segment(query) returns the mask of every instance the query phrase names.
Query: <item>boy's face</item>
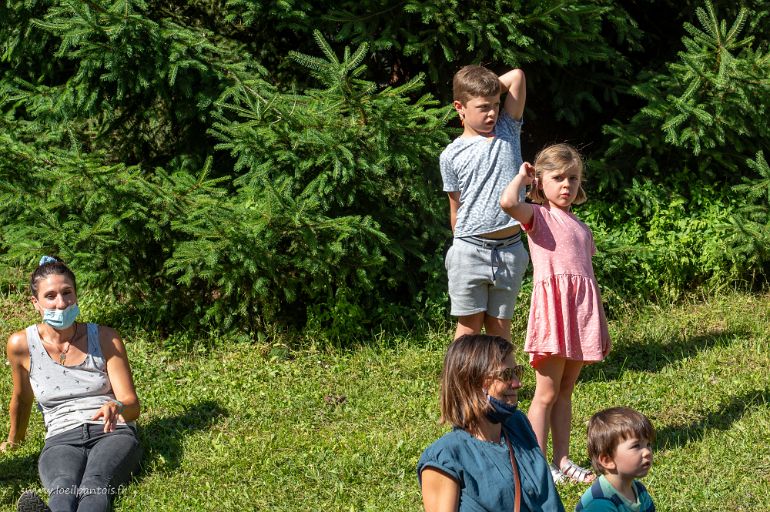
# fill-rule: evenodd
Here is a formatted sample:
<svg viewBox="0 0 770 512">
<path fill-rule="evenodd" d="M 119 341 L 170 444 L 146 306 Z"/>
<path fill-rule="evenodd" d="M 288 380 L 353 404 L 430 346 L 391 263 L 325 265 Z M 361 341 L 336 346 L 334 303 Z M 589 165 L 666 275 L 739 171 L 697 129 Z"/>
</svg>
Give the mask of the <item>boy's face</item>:
<svg viewBox="0 0 770 512">
<path fill-rule="evenodd" d="M 617 447 L 614 455 L 610 458 L 611 462 L 604 466 L 608 469 L 614 469 L 617 474 L 628 479 L 644 477 L 648 472 L 651 467 L 653 458 L 652 451 L 649 441 L 645 439 L 639 439 L 632 437 L 621 442 Z"/>
<path fill-rule="evenodd" d="M 464 104 L 459 101 L 454 101 L 454 106 L 464 123 L 464 134 L 469 135 L 487 135 L 493 131 L 497 120 L 500 106 L 500 95 L 482 97 L 476 97 L 469 100 Z"/>
</svg>

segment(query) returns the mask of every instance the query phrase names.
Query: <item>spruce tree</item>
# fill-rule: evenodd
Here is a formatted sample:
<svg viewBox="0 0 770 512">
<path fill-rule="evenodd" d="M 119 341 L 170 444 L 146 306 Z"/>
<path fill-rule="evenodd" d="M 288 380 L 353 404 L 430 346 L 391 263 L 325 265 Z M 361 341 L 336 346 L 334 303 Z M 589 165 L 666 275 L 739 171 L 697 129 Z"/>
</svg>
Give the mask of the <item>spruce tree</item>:
<svg viewBox="0 0 770 512">
<path fill-rule="evenodd" d="M 643 298 L 676 297 L 704 283 L 716 288 L 732 282 L 762 282 L 766 275 L 767 251 L 757 249 L 767 238 L 760 195 L 748 193 L 748 186 L 764 168 L 760 156 L 769 150 L 770 130 L 765 114 L 770 109 L 769 54 L 765 40 L 758 40 L 756 17 L 747 8 L 740 9 L 732 21 L 720 19 L 714 5 L 708 1 L 696 10 L 698 25 L 684 23 L 685 34 L 677 58 L 658 73 L 642 72 L 631 91 L 645 103 L 628 121 L 618 120 L 604 128 L 609 142 L 603 154 L 588 164 L 595 198 L 604 200 L 587 205 L 598 224 L 615 228 L 599 234 L 601 264 L 597 268 L 601 282 L 611 285 L 618 295 L 632 295 Z"/>
<path fill-rule="evenodd" d="M 437 166 L 439 150 L 459 132 L 449 108 L 451 74 L 464 63 L 481 62 L 497 71 L 523 65 L 530 90 L 523 137 L 525 156 L 566 134 L 591 143 L 588 172 L 591 201 L 580 211 L 593 227 L 601 250 L 597 270 L 615 297 L 654 296 L 666 287 L 680 291 L 710 280 L 746 279 L 767 264 L 766 253 L 755 249 L 763 244 L 764 197 L 730 185 L 762 188 L 767 150 L 767 14 L 758 1 L 747 2 L 748 11 L 720 2 L 721 21 L 711 4 L 660 5 L 660 10 L 640 17 L 648 29 L 665 12 L 678 24 L 688 20 L 679 56 L 669 41 L 648 37 L 637 28 L 638 5 L 600 0 L 495 3 L 344 1 L 288 1 L 16 0 L 0 4 L 0 263 L 4 278 L 18 285 L 43 252 L 58 254 L 74 265 L 84 287 L 126 305 L 140 322 L 166 329 L 209 326 L 264 330 L 268 325 L 310 327 L 340 338 L 420 316 L 445 317 L 447 304 L 442 255 L 450 237 Z M 731 221 L 745 227 L 730 231 L 732 253 L 719 245 Z M 607 138 L 592 136 L 605 123 Z M 634 97 L 620 94 L 631 84 Z"/>
</svg>

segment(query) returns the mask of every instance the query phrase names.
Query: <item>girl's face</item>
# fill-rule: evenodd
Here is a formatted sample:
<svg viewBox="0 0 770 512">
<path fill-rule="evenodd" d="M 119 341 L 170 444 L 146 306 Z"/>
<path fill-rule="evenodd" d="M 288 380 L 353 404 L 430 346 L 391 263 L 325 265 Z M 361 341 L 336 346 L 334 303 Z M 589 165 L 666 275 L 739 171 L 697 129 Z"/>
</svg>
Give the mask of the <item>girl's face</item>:
<svg viewBox="0 0 770 512">
<path fill-rule="evenodd" d="M 67 276 L 58 274 L 52 274 L 38 281 L 37 297 L 32 297 L 32 301 L 36 310 L 42 315 L 45 309 L 55 309 L 62 310 L 77 302 L 77 297 L 75 288 L 72 282 Z"/>
<path fill-rule="evenodd" d="M 581 177 L 581 170 L 575 166 L 570 167 L 546 172 L 540 177 L 538 185 L 551 207 L 555 207 L 568 212 L 575 199 L 579 190 Z"/>
</svg>

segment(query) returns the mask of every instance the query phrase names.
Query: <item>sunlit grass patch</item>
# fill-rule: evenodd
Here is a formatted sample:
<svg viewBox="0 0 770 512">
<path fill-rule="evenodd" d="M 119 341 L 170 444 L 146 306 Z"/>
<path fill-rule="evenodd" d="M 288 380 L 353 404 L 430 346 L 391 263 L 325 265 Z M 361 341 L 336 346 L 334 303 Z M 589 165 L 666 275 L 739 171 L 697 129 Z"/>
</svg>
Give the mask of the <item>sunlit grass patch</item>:
<svg viewBox="0 0 770 512">
<path fill-rule="evenodd" d="M 420 510 L 421 500 L 415 472 L 416 461 L 424 448 L 448 429 L 438 424 L 438 381 L 449 332 L 381 340 L 379 344 L 342 349 L 292 343 L 257 344 L 220 340 L 211 347 L 159 339 L 141 331 L 124 332 L 143 409 L 139 430 L 145 452 L 142 470 L 117 503 L 116 510 L 190 511 L 205 510 Z M 575 392 L 571 447 L 574 460 L 587 464 L 585 425 L 591 414 L 601 408 L 622 404 L 636 408 L 650 416 L 658 432 L 654 468 L 644 480 L 660 510 L 770 510 L 769 389 L 767 369 L 770 365 L 770 297 L 733 294 L 699 303 L 645 308 L 610 324 L 615 347 L 606 361 L 586 368 Z M 33 413 L 28 444 L 11 455 L 0 457 L 0 510 L 9 512 L 22 489 L 39 486 L 35 464 L 44 437 L 40 414 Z M 11 378 L 5 367 L 0 373 L 0 431 L 7 432 L 7 403 Z M 559 488 L 567 510 L 571 510 L 586 486 L 568 485 Z M 534 389 L 534 372 L 526 370 L 521 407 L 526 411 Z M 518 324 L 514 337 L 520 348 L 523 341 L 523 326 Z"/>
</svg>

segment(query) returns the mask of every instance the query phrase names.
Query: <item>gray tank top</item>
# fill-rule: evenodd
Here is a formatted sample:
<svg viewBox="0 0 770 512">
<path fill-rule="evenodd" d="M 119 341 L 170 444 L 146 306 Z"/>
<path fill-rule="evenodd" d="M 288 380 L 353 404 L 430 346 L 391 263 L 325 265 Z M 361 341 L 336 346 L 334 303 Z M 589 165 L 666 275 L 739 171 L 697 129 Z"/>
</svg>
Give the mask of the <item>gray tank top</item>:
<svg viewBox="0 0 770 512">
<path fill-rule="evenodd" d="M 77 366 L 64 366 L 54 361 L 47 352 L 41 339 L 36 325 L 29 326 L 26 330 L 30 359 L 30 380 L 33 392 L 43 416 L 46 429 L 46 439 L 86 423 L 101 424 L 103 420 L 91 420 L 92 416 L 101 408 L 104 403 L 115 399 L 107 373 L 106 366 L 99 343 L 98 324 L 87 323 L 88 352 L 84 361 Z"/>
</svg>

